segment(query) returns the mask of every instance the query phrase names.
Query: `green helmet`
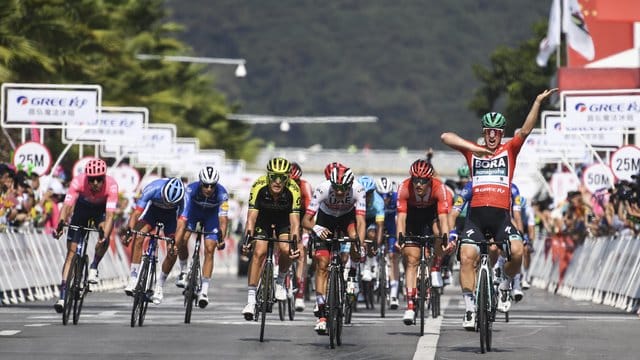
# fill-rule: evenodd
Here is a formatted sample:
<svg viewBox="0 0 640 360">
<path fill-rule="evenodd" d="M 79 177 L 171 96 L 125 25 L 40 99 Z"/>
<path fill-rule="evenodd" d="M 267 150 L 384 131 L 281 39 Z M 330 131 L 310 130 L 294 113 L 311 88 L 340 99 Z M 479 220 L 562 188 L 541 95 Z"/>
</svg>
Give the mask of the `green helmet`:
<svg viewBox="0 0 640 360">
<path fill-rule="evenodd" d="M 482 128 L 504 129 L 506 125 L 506 120 L 504 116 L 500 113 L 496 112 L 490 112 L 485 114 L 482 118 Z"/>
<path fill-rule="evenodd" d="M 467 164 L 463 164 L 465 165 L 460 166 L 457 171 L 458 176 L 462 178 L 469 178 L 470 176 L 470 170 Z"/>
</svg>

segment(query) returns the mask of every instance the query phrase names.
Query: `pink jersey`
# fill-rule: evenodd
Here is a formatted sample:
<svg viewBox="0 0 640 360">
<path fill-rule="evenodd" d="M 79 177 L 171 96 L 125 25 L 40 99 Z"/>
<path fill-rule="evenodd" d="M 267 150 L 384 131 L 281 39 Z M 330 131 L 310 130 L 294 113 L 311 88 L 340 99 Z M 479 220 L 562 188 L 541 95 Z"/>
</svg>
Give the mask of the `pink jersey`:
<svg viewBox="0 0 640 360">
<path fill-rule="evenodd" d="M 91 190 L 86 174 L 83 173 L 73 178 L 66 195 L 64 202 L 65 205 L 74 206 L 79 197 L 90 204 L 99 205 L 106 205 L 105 211 L 110 212 L 114 211 L 117 207 L 118 197 L 118 186 L 115 180 L 109 176 L 105 176 L 105 180 L 101 190 L 99 192 L 93 193 Z"/>
<path fill-rule="evenodd" d="M 320 208 L 326 214 L 337 217 L 344 215 L 348 213 L 355 208 L 355 214 L 364 216 L 366 212 L 366 192 L 360 183 L 354 182 L 350 190 L 346 192 L 345 196 L 341 198 L 337 198 L 333 189 L 330 181 L 326 180 L 319 185 L 314 192 L 310 205 L 306 210 L 306 214 L 314 216 Z"/>
</svg>

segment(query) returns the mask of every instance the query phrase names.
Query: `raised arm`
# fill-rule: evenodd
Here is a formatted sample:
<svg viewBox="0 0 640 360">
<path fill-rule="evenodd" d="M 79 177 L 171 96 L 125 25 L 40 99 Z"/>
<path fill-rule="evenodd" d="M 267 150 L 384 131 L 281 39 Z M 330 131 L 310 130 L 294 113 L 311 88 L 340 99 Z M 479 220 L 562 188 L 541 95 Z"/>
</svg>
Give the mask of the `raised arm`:
<svg viewBox="0 0 640 360">
<path fill-rule="evenodd" d="M 493 152 L 484 147 L 477 144 L 464 139 L 452 132 L 446 132 L 441 135 L 441 139 L 443 143 L 456 150 L 461 151 L 469 151 L 474 153 L 479 156 L 493 155 Z"/>
<path fill-rule="evenodd" d="M 541 104 L 546 98 L 558 90 L 558 88 L 554 88 L 552 89 L 548 89 L 539 94 L 536 98 L 526 118 L 524 123 L 521 128 L 517 134 L 518 135 L 526 139 L 527 136 L 529 135 L 536 124 Z"/>
</svg>

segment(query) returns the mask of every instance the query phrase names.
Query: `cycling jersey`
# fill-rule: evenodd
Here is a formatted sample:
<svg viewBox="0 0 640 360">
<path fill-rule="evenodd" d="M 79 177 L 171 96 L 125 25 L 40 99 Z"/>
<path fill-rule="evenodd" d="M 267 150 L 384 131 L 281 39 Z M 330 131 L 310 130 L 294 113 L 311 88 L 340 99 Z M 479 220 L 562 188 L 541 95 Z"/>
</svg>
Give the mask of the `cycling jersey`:
<svg viewBox="0 0 640 360">
<path fill-rule="evenodd" d="M 311 184 L 307 181 L 303 179 L 300 179 L 298 184 L 300 189 L 301 197 L 301 212 L 304 213 L 309 206 L 310 205 L 313 191 Z"/>
<path fill-rule="evenodd" d="M 492 156 L 486 157 L 478 157 L 468 150 L 461 150 L 466 159 L 470 169 L 473 183 L 473 195 L 470 207 L 489 206 L 508 210 L 510 207 L 510 193 L 509 188 L 514 172 L 516 162 L 516 158 L 524 142 L 524 138 L 520 136 L 514 136 L 512 139 L 498 147 Z"/>
<path fill-rule="evenodd" d="M 175 233 L 178 214 L 181 214 L 184 209 L 184 199 L 177 204 L 172 204 L 165 202 L 162 193 L 162 187 L 171 179 L 165 178 L 157 179 L 145 186 L 140 197 L 135 205 L 135 211 L 144 211 L 140 220 L 152 226 L 159 222 L 164 223 L 164 231 L 167 236 L 171 236 Z"/>
<path fill-rule="evenodd" d="M 289 214 L 295 213 L 300 214 L 301 198 L 300 189 L 295 181 L 287 181 L 282 190 L 277 196 L 274 196 L 269 189 L 269 181 L 267 176 L 263 175 L 256 180 L 251 188 L 248 206 L 250 210 L 258 210 L 259 212 L 256 222 L 255 234 L 259 234 L 266 230 L 270 225 L 276 225 L 276 233 L 278 235 L 290 232 Z"/>
<path fill-rule="evenodd" d="M 470 180 L 464 187 L 459 194 L 455 195 L 453 205 L 453 209 L 460 213 L 459 217 L 466 217 L 467 212 L 469 203 L 473 198 L 472 189 L 473 184 Z M 519 194 L 519 190 L 516 185 L 512 183 L 511 186 L 511 199 L 510 199 L 512 206 L 511 208 L 513 212 L 521 211 L 524 198 Z"/>
<path fill-rule="evenodd" d="M 337 198 L 329 180 L 325 180 L 315 190 L 310 204 L 305 213 L 313 217 L 319 209 L 326 214 L 336 217 L 344 215 L 348 213 L 355 208 L 355 215 L 360 215 L 365 216 L 366 212 L 366 201 L 364 188 L 357 182 L 353 183 L 352 187 L 342 197 Z"/>
<path fill-rule="evenodd" d="M 407 178 L 402 182 L 398 191 L 397 210 L 398 213 L 407 213 L 409 208 L 428 208 L 437 205 L 437 214 L 448 214 L 449 210 L 449 206 L 448 193 L 440 179 L 432 178 L 431 185 L 426 191 L 425 196 L 419 196 L 416 194 L 411 182 L 411 178 Z"/>
<path fill-rule="evenodd" d="M 205 232 L 217 232 L 219 227 L 219 217 L 226 217 L 228 213 L 229 207 L 228 201 L 229 197 L 226 189 L 219 183 L 215 185 L 214 190 L 211 196 L 205 197 L 202 192 L 200 186 L 200 181 L 191 182 L 186 188 L 185 197 L 185 206 L 179 218 L 187 222 L 187 227 L 189 231 L 194 231 L 198 222 L 201 223 Z M 218 234 L 206 234 L 205 239 L 218 240 Z"/>
<path fill-rule="evenodd" d="M 64 200 L 64 205 L 72 206 L 76 205 L 76 202 L 81 203 L 90 207 L 99 207 L 109 212 L 115 211 L 117 207 L 118 197 L 118 186 L 115 180 L 111 176 L 106 176 L 102 187 L 100 191 L 94 193 L 92 191 L 86 175 L 83 173 L 73 178 L 70 185 Z"/>
<path fill-rule="evenodd" d="M 366 223 L 369 224 L 377 222 L 384 222 L 385 216 L 385 206 L 383 198 L 376 192 L 372 191 L 371 201 L 366 202 L 366 208 L 365 215 Z"/>
</svg>

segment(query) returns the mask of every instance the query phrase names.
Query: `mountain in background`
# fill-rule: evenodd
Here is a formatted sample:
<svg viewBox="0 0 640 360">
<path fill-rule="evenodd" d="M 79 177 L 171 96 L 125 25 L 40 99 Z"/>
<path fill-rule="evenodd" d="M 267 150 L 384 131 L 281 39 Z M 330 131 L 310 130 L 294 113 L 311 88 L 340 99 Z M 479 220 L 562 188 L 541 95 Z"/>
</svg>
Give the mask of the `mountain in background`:
<svg viewBox="0 0 640 360">
<path fill-rule="evenodd" d="M 429 147 L 442 148 L 439 136 L 442 131 L 455 131 L 468 139 L 479 136 L 479 116 L 467 109 L 467 104 L 479 82 L 473 77 L 471 64 L 488 64 L 490 55 L 498 45 L 513 46 L 534 36 L 532 26 L 535 22 L 546 21 L 550 1 L 504 0 L 408 1 L 308 1 L 168 0 L 167 5 L 172 13 L 171 19 L 186 26 L 180 39 L 192 46 L 195 56 L 247 59 L 247 78 L 234 78 L 234 68 L 222 65 L 212 65 L 207 68 L 216 78 L 216 86 L 240 107 L 237 113 L 288 116 L 377 116 L 380 120 L 375 124 L 293 125 L 288 133 L 282 133 L 277 125 L 254 125 L 253 135 L 282 146 L 307 147 L 317 143 L 328 148 L 344 148 L 352 144 L 358 147 L 423 149 Z"/>
</svg>

